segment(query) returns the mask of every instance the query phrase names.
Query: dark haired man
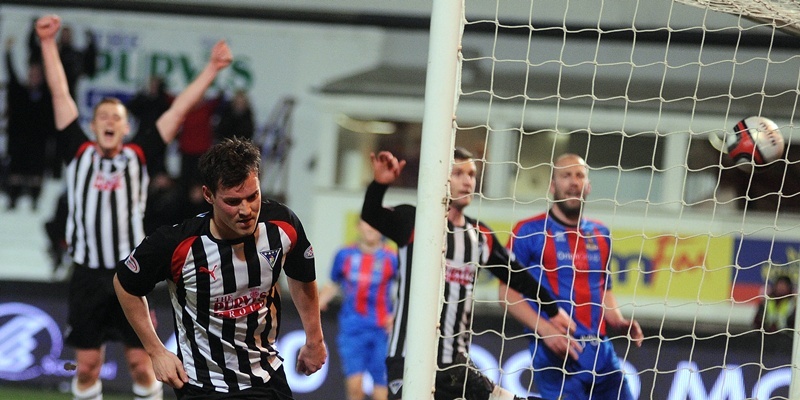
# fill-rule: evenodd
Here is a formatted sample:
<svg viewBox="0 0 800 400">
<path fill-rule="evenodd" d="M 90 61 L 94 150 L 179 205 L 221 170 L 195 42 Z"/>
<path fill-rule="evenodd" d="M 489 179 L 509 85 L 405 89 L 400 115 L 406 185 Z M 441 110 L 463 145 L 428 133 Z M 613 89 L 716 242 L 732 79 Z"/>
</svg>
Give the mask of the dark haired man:
<svg viewBox="0 0 800 400">
<path fill-rule="evenodd" d="M 203 197 L 213 210 L 172 226 L 163 226 L 145 239 L 118 267 L 114 282 L 116 291 L 126 315 L 153 361 L 157 379 L 175 388 L 178 399 L 291 399 L 292 396 L 275 343 L 280 327 L 281 306 L 278 282 L 281 271 L 285 271 L 291 296 L 299 313 L 306 335 L 306 343 L 298 352 L 297 371 L 309 375 L 322 368 L 327 354 L 322 333 L 312 247 L 297 216 L 285 205 L 269 200 L 262 200 L 259 182 L 260 152 L 250 141 L 234 138 L 218 143 L 202 156 L 199 163 Z M 177 356 L 166 349 L 156 333 L 148 312 L 146 296 L 161 281 L 167 282 L 173 307 L 179 345 Z"/>
</svg>

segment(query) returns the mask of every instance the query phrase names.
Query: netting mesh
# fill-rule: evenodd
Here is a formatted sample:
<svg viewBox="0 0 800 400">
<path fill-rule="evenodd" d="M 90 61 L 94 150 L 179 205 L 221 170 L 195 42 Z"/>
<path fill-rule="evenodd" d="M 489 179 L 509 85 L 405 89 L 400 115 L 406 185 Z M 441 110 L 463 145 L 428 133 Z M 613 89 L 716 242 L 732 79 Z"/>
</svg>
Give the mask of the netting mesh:
<svg viewBox="0 0 800 400">
<path fill-rule="evenodd" d="M 558 155 L 576 153 L 587 162 L 592 191 L 584 201 L 582 216 L 605 223 L 610 229 L 611 247 L 607 273 L 618 302 L 609 304 L 604 297 L 588 300 L 565 296 L 572 307 L 585 306 L 605 315 L 618 312 L 641 323 L 645 338 L 641 349 L 633 345 L 625 328 L 583 336 L 583 346 L 598 338 L 613 345 L 633 399 L 789 398 L 791 369 L 797 365 L 792 359 L 793 317 L 794 292 L 784 293 L 775 289 L 780 276 L 797 282 L 800 250 L 800 157 L 792 142 L 800 85 L 798 45 L 776 45 L 775 29 L 797 34 L 800 11 L 797 2 L 682 2 L 720 13 L 713 22 L 702 9 L 668 4 L 654 13 L 647 7 L 656 2 L 640 1 L 615 9 L 607 3 L 525 1 L 530 15 L 510 14 L 504 2 L 497 2 L 496 19 L 470 18 L 471 1 L 466 3 L 455 145 L 465 147 L 479 155 L 478 195 L 466 213 L 488 224 L 503 243 L 521 239 L 512 229 L 516 222 L 543 214 L 553 206 L 552 175 Z M 475 310 L 483 309 L 500 320 L 476 318 L 471 322 L 474 360 L 491 378 L 520 395 L 540 393 L 532 377 L 556 370 L 578 375 L 564 364 L 536 365 L 527 346 L 539 352 L 545 344 L 532 338 L 506 308 L 511 298 L 499 296 L 496 280 L 478 279 Z M 779 158 L 766 166 L 737 165 L 733 158 L 709 144 L 710 135 L 735 136 L 737 123 L 751 115 L 774 119 L 787 144 Z M 597 393 L 609 372 L 598 367 L 602 356 L 588 362 L 584 382 Z M 539 275 L 562 290 L 579 287 L 586 283 Z M 780 308 L 786 320 L 777 323 L 758 308 Z M 754 26 L 742 27 L 740 16 L 757 22 Z M 555 257 L 579 258 L 578 249 Z M 501 350 L 485 353 L 484 345 Z M 555 241 L 558 235 L 548 232 L 544 235 Z"/>
<path fill-rule="evenodd" d="M 800 5 L 797 1 L 789 0 L 748 0 L 740 1 L 730 0 L 726 1 L 722 0 L 676 0 L 678 2 L 699 7 L 706 7 L 712 10 L 735 15 L 740 15 L 758 22 L 774 24 L 777 28 L 796 35 L 800 34 Z"/>
</svg>

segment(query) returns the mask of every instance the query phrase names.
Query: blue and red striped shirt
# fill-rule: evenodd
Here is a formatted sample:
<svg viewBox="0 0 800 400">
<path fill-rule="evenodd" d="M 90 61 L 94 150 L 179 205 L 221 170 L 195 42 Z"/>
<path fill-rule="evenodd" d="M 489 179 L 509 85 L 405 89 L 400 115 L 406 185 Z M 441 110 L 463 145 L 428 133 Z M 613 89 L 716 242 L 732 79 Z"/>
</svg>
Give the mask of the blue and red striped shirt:
<svg viewBox="0 0 800 400">
<path fill-rule="evenodd" d="M 557 300 L 557 304 L 571 315 L 577 323 L 576 337 L 587 336 L 605 337 L 605 325 L 603 321 L 603 301 L 606 290 L 611 290 L 611 282 L 608 271 L 611 249 L 611 238 L 609 229 L 600 222 L 582 218 L 578 227 L 561 223 L 552 214 L 544 213 L 521 221 L 515 225 L 508 247 L 522 265 L 530 267 L 529 271 L 550 293 Z M 536 303 L 530 302 L 531 306 L 536 307 Z"/>
<path fill-rule="evenodd" d="M 373 253 L 363 253 L 357 245 L 351 245 L 340 250 L 336 255 L 331 273 L 331 280 L 340 285 L 343 296 L 342 304 L 339 316 L 340 329 L 357 330 L 368 327 L 383 327 L 392 316 L 393 310 L 391 291 L 391 283 L 396 275 L 398 262 L 396 253 L 386 245 Z"/>
</svg>

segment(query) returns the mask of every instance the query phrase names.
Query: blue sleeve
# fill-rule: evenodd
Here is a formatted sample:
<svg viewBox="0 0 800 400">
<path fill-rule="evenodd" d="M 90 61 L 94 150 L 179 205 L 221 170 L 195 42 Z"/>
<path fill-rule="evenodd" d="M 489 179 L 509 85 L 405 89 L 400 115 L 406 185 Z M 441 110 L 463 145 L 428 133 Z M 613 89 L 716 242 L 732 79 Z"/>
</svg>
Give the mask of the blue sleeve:
<svg viewBox="0 0 800 400">
<path fill-rule="evenodd" d="M 542 248 L 543 244 L 541 240 L 542 235 L 536 232 L 531 232 L 529 223 L 519 228 L 519 230 L 515 233 L 516 237 L 512 240 L 512 252 L 521 266 L 528 267 L 536 265 L 541 265 Z"/>
<path fill-rule="evenodd" d="M 346 249 L 342 249 L 337 252 L 335 257 L 330 277 L 333 282 L 340 283 L 343 279 L 343 272 L 344 262 L 346 258 L 347 253 Z"/>
</svg>

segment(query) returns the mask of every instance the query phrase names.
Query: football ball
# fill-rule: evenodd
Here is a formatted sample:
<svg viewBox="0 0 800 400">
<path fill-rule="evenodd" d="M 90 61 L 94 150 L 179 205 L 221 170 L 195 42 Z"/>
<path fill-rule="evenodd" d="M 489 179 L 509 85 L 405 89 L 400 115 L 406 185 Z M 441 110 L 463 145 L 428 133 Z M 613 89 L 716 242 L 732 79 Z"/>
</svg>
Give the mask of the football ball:
<svg viewBox="0 0 800 400">
<path fill-rule="evenodd" d="M 724 140 L 715 135 L 710 135 L 710 139 L 713 146 L 724 153 L 728 154 L 734 163 L 741 169 L 749 172 L 755 167 L 763 166 L 769 164 L 783 156 L 785 145 L 784 139 L 776 123 L 768 118 L 757 116 L 750 116 L 736 123 L 732 133 L 725 133 Z"/>
</svg>

